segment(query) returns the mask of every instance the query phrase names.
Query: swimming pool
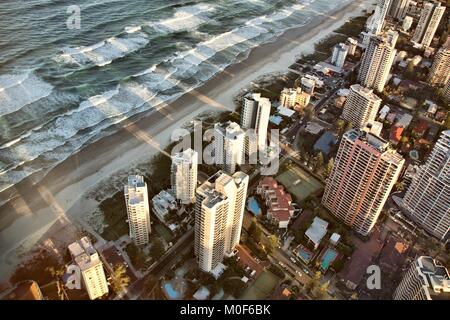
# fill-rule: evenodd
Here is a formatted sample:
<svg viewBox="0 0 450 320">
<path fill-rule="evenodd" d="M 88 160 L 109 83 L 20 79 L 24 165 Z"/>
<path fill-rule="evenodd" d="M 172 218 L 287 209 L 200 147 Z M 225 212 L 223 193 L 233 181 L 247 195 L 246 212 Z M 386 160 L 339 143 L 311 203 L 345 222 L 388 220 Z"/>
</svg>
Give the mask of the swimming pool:
<svg viewBox="0 0 450 320">
<path fill-rule="evenodd" d="M 169 299 L 174 300 L 181 299 L 181 293 L 175 290 L 175 289 L 172 284 L 173 283 L 168 282 L 163 285 L 163 286 L 166 293 L 169 298 Z"/>
<path fill-rule="evenodd" d="M 306 263 L 309 263 L 311 260 L 313 255 L 312 253 L 308 251 L 302 246 L 300 247 L 299 247 L 297 252 L 297 256 Z"/>
<path fill-rule="evenodd" d="M 324 254 L 322 258 L 321 265 L 321 269 L 325 271 L 329 268 L 329 266 L 333 263 L 336 258 L 338 254 L 336 251 L 330 248 L 328 248 Z"/>
<path fill-rule="evenodd" d="M 257 216 L 261 214 L 261 209 L 257 201 L 254 197 L 250 197 L 248 201 L 248 208 L 250 212 Z"/>
</svg>

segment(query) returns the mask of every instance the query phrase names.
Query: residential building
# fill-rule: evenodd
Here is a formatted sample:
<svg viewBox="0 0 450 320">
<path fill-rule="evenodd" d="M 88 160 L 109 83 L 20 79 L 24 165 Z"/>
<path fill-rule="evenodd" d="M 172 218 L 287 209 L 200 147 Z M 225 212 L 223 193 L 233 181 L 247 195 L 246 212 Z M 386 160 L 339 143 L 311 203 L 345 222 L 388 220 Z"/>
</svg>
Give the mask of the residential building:
<svg viewBox="0 0 450 320">
<path fill-rule="evenodd" d="M 316 83 L 317 82 L 313 79 L 305 76 L 301 78 L 301 86 L 302 92 L 305 92 L 309 94 L 309 95 L 313 95 Z"/>
<path fill-rule="evenodd" d="M 375 8 L 374 14 L 368 19 L 367 24 L 367 31 L 373 35 L 377 35 L 381 33 L 383 29 L 384 24 L 386 15 L 387 15 L 391 0 L 378 0 L 378 2 Z"/>
<path fill-rule="evenodd" d="M 37 282 L 33 280 L 24 280 L 26 281 L 21 281 L 15 284 L 14 288 L 9 289 L 5 292 L 0 292 L 0 300 L 25 300 L 29 301 L 34 300 L 43 300 L 45 299 L 43 295 Z"/>
<path fill-rule="evenodd" d="M 391 31 L 381 36 L 373 36 L 371 37 L 367 48 L 364 54 L 361 64 L 358 76 L 358 80 L 362 86 L 381 92 L 383 91 L 384 87 L 387 82 L 390 70 L 396 55 L 395 43 L 396 43 L 398 37 L 398 33 Z"/>
<path fill-rule="evenodd" d="M 438 238 L 444 240 L 449 233 L 450 223 L 450 129 L 443 132 L 434 147 L 425 164 L 420 167 L 405 195 L 403 203 L 410 213 L 411 218 L 420 225 L 427 231 Z"/>
<path fill-rule="evenodd" d="M 426 2 L 422 10 L 419 21 L 412 38 L 413 42 L 420 44 L 424 46 L 430 46 L 441 19 L 444 13 L 446 7 L 442 5 L 438 2 L 433 3 L 431 2 Z"/>
<path fill-rule="evenodd" d="M 250 93 L 244 97 L 243 107 L 241 115 L 241 128 L 245 130 L 253 130 L 253 135 L 249 134 L 245 137 L 245 150 L 247 154 L 251 154 L 257 152 L 257 149 L 262 150 L 267 146 L 267 134 L 271 108 L 271 103 L 269 99 L 261 97 L 261 94 L 257 93 Z"/>
<path fill-rule="evenodd" d="M 195 191 L 197 184 L 198 153 L 190 148 L 183 151 L 172 155 L 171 176 L 171 181 L 172 191 L 176 199 L 180 201 L 183 204 L 195 203 Z"/>
<path fill-rule="evenodd" d="M 98 253 L 87 237 L 84 237 L 79 240 L 69 245 L 68 248 L 74 263 L 77 265 L 81 272 L 82 280 L 90 299 L 93 300 L 108 294 L 108 286 L 102 263 Z"/>
<path fill-rule="evenodd" d="M 449 38 L 444 46 L 439 49 L 434 58 L 434 60 L 428 76 L 428 82 L 433 85 L 438 86 L 442 86 L 446 84 L 450 79 L 450 36 Z"/>
<path fill-rule="evenodd" d="M 200 269 L 206 272 L 210 272 L 216 268 L 223 260 L 224 255 L 232 253 L 235 247 L 239 242 L 241 231 L 249 178 L 244 172 L 237 172 L 231 176 L 221 171 L 219 171 L 199 187 L 197 189 L 196 203 L 195 208 L 195 253 Z"/>
<path fill-rule="evenodd" d="M 301 87 L 295 88 L 284 88 L 280 95 L 280 106 L 287 108 L 291 108 L 302 109 L 309 104 L 311 95 L 306 92 L 302 91 Z M 311 84 L 312 88 L 314 88 L 314 84 Z"/>
<path fill-rule="evenodd" d="M 124 188 L 125 199 L 129 226 L 129 235 L 137 246 L 149 243 L 149 235 L 151 231 L 150 214 L 148 195 L 147 185 L 144 180 L 143 176 L 137 175 L 128 176 L 128 183 Z"/>
<path fill-rule="evenodd" d="M 343 109 L 342 118 L 349 122 L 351 122 L 354 128 L 360 129 L 360 128 L 364 127 L 367 122 L 375 120 L 382 101 L 377 95 L 375 95 L 371 89 L 365 88 L 358 84 L 355 84 L 350 87 L 350 93 L 347 99 Z"/>
<path fill-rule="evenodd" d="M 450 277 L 447 269 L 432 258 L 427 256 L 419 256 L 411 265 L 404 275 L 393 296 L 394 300 L 450 300 Z"/>
<path fill-rule="evenodd" d="M 450 79 L 449 79 L 446 84 L 443 90 L 443 95 L 444 99 L 448 102 L 446 103 L 450 103 Z"/>
<path fill-rule="evenodd" d="M 223 170 L 230 174 L 235 173 L 237 165 L 243 164 L 245 159 L 245 133 L 237 123 L 228 121 L 224 123 L 216 123 L 214 127 L 214 141 L 215 163 L 223 168 Z"/>
<path fill-rule="evenodd" d="M 319 247 L 320 243 L 327 233 L 328 227 L 328 222 L 324 220 L 319 217 L 315 217 L 310 227 L 306 230 L 305 235 L 308 239 L 308 243 L 312 241 L 315 251 Z"/>
<path fill-rule="evenodd" d="M 176 199 L 172 193 L 165 190 L 162 190 L 156 195 L 152 198 L 153 210 L 153 211 L 158 218 L 162 223 L 166 223 L 166 218 L 170 211 L 172 210 L 176 210 L 177 208 L 177 203 Z"/>
<path fill-rule="evenodd" d="M 280 100 L 280 105 L 287 108 L 291 108 L 295 106 L 297 91 L 301 92 L 301 88 L 296 88 L 298 89 L 292 88 L 284 88 L 281 92 L 279 102 Z"/>
<path fill-rule="evenodd" d="M 331 63 L 336 66 L 340 68 L 344 66 L 347 55 L 349 50 L 346 44 L 342 43 L 340 43 L 334 46 L 331 59 Z"/>
<path fill-rule="evenodd" d="M 291 218 L 294 214 L 295 209 L 292 205 L 292 198 L 290 194 L 285 191 L 283 186 L 278 184 L 274 178 L 265 176 L 259 183 L 257 187 L 257 192 L 265 201 L 267 208 L 267 216 L 275 222 L 277 223 L 279 228 L 287 228 Z"/>
<path fill-rule="evenodd" d="M 310 103 L 311 95 L 305 92 L 298 93 L 298 91 L 295 98 L 295 104 L 294 109 L 298 110 L 302 110 Z"/>
<path fill-rule="evenodd" d="M 358 41 L 355 39 L 350 37 L 346 40 L 345 44 L 347 45 L 348 49 L 348 54 L 353 56 L 354 55 L 355 55 L 358 44 Z"/>
<path fill-rule="evenodd" d="M 413 19 L 411 16 L 407 16 L 403 19 L 402 28 L 404 32 L 405 32 L 409 31 L 412 26 L 414 20 Z"/>
<path fill-rule="evenodd" d="M 366 235 L 372 230 L 385 203 L 401 171 L 404 160 L 395 150 L 391 149 L 386 141 L 370 133 L 352 129 L 345 133 L 341 141 L 332 171 L 327 181 L 324 194 L 321 203 L 334 215 L 362 235 Z"/>
<path fill-rule="evenodd" d="M 410 0 L 392 0 L 390 6 L 389 10 L 389 14 L 390 16 L 399 20 L 403 20 L 405 17 L 409 8 Z"/>
</svg>

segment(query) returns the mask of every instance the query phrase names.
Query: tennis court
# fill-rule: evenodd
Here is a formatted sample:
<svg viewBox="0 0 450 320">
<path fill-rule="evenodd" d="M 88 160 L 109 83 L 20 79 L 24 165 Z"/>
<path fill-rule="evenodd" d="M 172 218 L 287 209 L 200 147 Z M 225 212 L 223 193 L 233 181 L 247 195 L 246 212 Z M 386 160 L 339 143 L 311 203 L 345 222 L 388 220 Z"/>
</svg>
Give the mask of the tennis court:
<svg viewBox="0 0 450 320">
<path fill-rule="evenodd" d="M 288 169 L 277 176 L 276 180 L 284 186 L 288 192 L 295 196 L 299 202 L 307 198 L 311 195 L 315 193 L 323 188 L 322 183 L 307 172 L 296 165 L 292 164 Z"/>
<path fill-rule="evenodd" d="M 280 280 L 278 277 L 271 272 L 267 270 L 263 272 L 249 288 L 247 288 L 243 295 L 240 299 L 247 300 L 262 300 L 267 298 L 271 294 L 273 290 L 277 285 Z"/>
</svg>

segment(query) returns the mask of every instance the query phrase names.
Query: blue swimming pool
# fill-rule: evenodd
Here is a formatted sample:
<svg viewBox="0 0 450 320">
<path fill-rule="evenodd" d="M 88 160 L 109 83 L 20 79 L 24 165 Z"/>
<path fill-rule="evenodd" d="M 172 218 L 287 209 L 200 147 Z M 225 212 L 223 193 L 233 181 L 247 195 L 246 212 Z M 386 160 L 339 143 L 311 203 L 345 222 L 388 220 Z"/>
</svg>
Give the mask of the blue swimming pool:
<svg viewBox="0 0 450 320">
<path fill-rule="evenodd" d="M 172 283 L 168 282 L 169 283 L 165 283 L 164 286 L 163 286 L 169 298 L 174 300 L 182 298 L 181 297 L 181 293 L 180 293 L 174 289 Z"/>
<path fill-rule="evenodd" d="M 254 197 L 250 197 L 248 201 L 248 210 L 256 216 L 261 215 L 261 209 L 257 201 Z"/>
<path fill-rule="evenodd" d="M 336 258 L 338 254 L 336 251 L 330 248 L 329 247 L 323 256 L 321 263 L 321 269 L 325 271 L 329 268 L 329 266 L 333 263 Z"/>
<path fill-rule="evenodd" d="M 308 263 L 310 262 L 312 258 L 312 254 L 304 249 L 303 248 L 299 248 L 297 254 L 297 256 L 301 259 L 306 263 Z"/>
</svg>

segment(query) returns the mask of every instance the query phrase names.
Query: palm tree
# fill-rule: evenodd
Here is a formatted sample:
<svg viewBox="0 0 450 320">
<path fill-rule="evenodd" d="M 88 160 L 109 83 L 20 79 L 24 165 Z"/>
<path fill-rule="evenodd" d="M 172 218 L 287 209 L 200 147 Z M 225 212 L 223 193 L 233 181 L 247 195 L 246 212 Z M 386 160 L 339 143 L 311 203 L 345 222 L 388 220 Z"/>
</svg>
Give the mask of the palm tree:
<svg viewBox="0 0 450 320">
<path fill-rule="evenodd" d="M 121 262 L 120 264 L 116 264 L 111 275 L 110 282 L 111 280 L 111 285 L 114 292 L 118 295 L 122 296 L 122 295 L 125 291 L 129 285 L 130 281 L 130 279 L 126 272 L 126 267 Z"/>
<path fill-rule="evenodd" d="M 50 274 L 55 280 L 57 287 L 58 295 L 62 301 L 63 300 L 65 299 L 69 300 L 69 299 L 66 292 L 64 288 L 64 285 L 61 280 L 65 273 L 65 270 L 63 266 L 56 268 L 53 266 L 45 268 L 47 269 L 45 270 L 50 273 Z"/>
</svg>

